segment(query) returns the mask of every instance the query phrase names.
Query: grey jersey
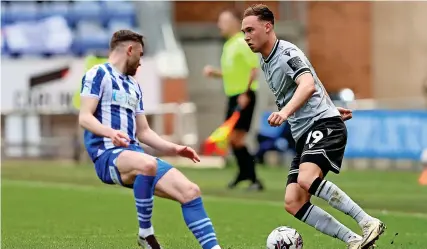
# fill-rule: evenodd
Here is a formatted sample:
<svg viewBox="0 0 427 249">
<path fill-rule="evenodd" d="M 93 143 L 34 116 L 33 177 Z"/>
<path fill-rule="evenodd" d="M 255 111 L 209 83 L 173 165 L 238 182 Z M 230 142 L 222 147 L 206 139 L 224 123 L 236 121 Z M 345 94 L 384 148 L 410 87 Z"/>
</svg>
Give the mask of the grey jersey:
<svg viewBox="0 0 427 249">
<path fill-rule="evenodd" d="M 266 59 L 261 59 L 261 67 L 263 71 L 269 87 L 272 91 L 276 98 L 276 103 L 280 111 L 290 100 L 298 87 L 295 81 L 299 76 L 305 73 L 311 73 L 314 79 L 316 90 L 310 99 L 298 110 L 292 115 L 288 119 L 293 136 L 296 141 L 312 126 L 314 122 L 320 119 L 329 117 L 340 116 L 340 114 L 327 94 L 321 82 L 317 76 L 313 67 L 303 52 L 295 45 L 287 41 L 277 40 L 271 53 Z"/>
</svg>

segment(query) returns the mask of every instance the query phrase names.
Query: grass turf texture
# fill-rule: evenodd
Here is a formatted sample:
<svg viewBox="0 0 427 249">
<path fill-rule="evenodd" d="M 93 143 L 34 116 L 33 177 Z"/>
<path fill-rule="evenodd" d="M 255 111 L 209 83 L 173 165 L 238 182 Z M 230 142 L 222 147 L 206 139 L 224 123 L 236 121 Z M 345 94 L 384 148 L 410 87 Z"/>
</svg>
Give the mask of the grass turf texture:
<svg viewBox="0 0 427 249">
<path fill-rule="evenodd" d="M 97 178 L 92 166 L 64 167 L 51 162 L 47 163 L 23 162 L 7 162 L 2 164 L 2 239 L 1 244 L 2 248 L 44 248 L 136 248 L 137 219 L 131 190 L 102 184 Z M 277 226 L 286 225 L 296 228 L 303 236 L 305 249 L 326 249 L 345 248 L 345 244 L 322 234 L 292 217 L 284 211 L 282 202 L 287 170 L 274 168 L 260 168 L 260 174 L 268 190 L 261 193 L 248 193 L 243 188 L 230 191 L 225 189 L 226 184 L 234 174 L 234 168 L 221 170 L 213 170 L 181 169 L 187 176 L 200 185 L 204 195 L 205 206 L 214 224 L 220 242 L 223 248 L 241 249 L 265 249 L 265 240 L 269 232 Z M 427 188 L 417 185 L 418 173 L 404 172 L 356 171 L 344 171 L 339 176 L 331 174 L 328 178 L 339 186 L 371 214 L 380 218 L 388 225 L 388 230 L 378 243 L 378 248 L 391 249 L 426 249 L 425 239 L 427 235 Z M 166 249 L 185 249 L 200 248 L 193 236 L 187 229 L 183 221 L 179 204 L 166 200 L 156 198 L 154 209 L 153 221 L 157 236 Z M 352 219 L 331 208 L 324 201 L 313 199 L 319 205 L 355 231 L 360 231 Z M 399 234 L 391 245 L 395 233 Z"/>
</svg>

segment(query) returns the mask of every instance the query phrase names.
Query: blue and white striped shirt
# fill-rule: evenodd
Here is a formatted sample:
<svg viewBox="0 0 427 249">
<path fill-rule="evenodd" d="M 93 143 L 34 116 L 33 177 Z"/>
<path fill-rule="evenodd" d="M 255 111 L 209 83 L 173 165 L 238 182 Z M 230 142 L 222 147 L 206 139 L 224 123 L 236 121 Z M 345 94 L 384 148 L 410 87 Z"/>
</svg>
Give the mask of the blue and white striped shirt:
<svg viewBox="0 0 427 249">
<path fill-rule="evenodd" d="M 120 130 L 128 135 L 130 139 L 130 144 L 138 144 L 136 137 L 136 114 L 143 114 L 143 109 L 142 92 L 140 87 L 136 80 L 130 76 L 124 75 L 117 70 L 109 63 L 93 66 L 85 75 L 82 80 L 81 97 L 91 97 L 100 99 L 94 115 L 102 124 L 110 127 L 116 130 Z M 105 151 L 115 147 L 110 138 L 98 136 L 87 130 L 84 135 L 84 142 L 87 150 L 90 156 L 93 161 L 101 155 Z"/>
</svg>

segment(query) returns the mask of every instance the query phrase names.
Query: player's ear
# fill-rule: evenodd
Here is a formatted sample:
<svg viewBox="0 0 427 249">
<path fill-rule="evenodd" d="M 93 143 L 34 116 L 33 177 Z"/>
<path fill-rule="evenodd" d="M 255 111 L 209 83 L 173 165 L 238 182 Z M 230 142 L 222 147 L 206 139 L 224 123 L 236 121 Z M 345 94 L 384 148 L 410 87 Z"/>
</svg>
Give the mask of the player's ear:
<svg viewBox="0 0 427 249">
<path fill-rule="evenodd" d="M 265 28 L 266 32 L 269 32 L 273 29 L 273 25 L 269 22 L 265 22 Z"/>
<path fill-rule="evenodd" d="M 133 47 L 130 43 L 127 47 L 126 52 L 128 56 L 131 56 L 132 54 Z"/>
</svg>

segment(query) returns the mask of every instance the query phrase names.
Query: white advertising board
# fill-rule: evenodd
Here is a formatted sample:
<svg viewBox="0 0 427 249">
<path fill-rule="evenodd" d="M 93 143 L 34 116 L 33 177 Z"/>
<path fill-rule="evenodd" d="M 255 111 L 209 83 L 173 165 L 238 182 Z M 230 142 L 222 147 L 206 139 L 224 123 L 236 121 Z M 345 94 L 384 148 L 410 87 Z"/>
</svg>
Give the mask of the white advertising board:
<svg viewBox="0 0 427 249">
<path fill-rule="evenodd" d="M 84 63 L 84 59 L 61 57 L 63 58 L 45 59 L 3 59 L 1 62 L 1 110 L 2 114 L 8 114 L 19 111 L 26 110 L 34 110 L 35 113 L 42 112 L 46 114 L 63 113 L 68 113 L 72 110 L 72 97 L 76 90 L 80 88 L 81 80 L 85 72 Z M 155 61 L 149 58 L 144 58 L 141 64 L 142 65 L 136 76 L 137 80 L 141 84 L 144 95 L 144 107 L 149 111 L 156 108 L 161 102 L 161 80 L 158 75 Z M 67 73 L 56 78 L 54 74 L 62 70 L 67 71 Z"/>
<path fill-rule="evenodd" d="M 44 59 L 35 58 L 15 59 L 2 59 L 1 64 L 1 113 L 5 115 L 4 139 L 6 143 L 20 144 L 26 142 L 34 144 L 42 143 L 39 114 L 64 114 L 75 112 L 72 103 L 72 98 L 75 93 L 80 87 L 82 78 L 85 72 L 85 62 L 83 58 L 60 57 L 62 58 Z M 161 102 L 161 80 L 158 73 L 156 62 L 152 59 L 148 58 L 144 58 L 140 65 L 142 65 L 137 74 L 136 78 L 140 84 L 144 94 L 144 107 L 147 112 L 155 110 Z M 17 157 L 24 155 L 23 148 L 11 147 L 5 150 L 6 156 Z M 34 147 L 25 153 L 35 156 L 40 154 L 39 148 Z M 26 117 L 21 115 L 22 111 L 26 113 Z"/>
</svg>

